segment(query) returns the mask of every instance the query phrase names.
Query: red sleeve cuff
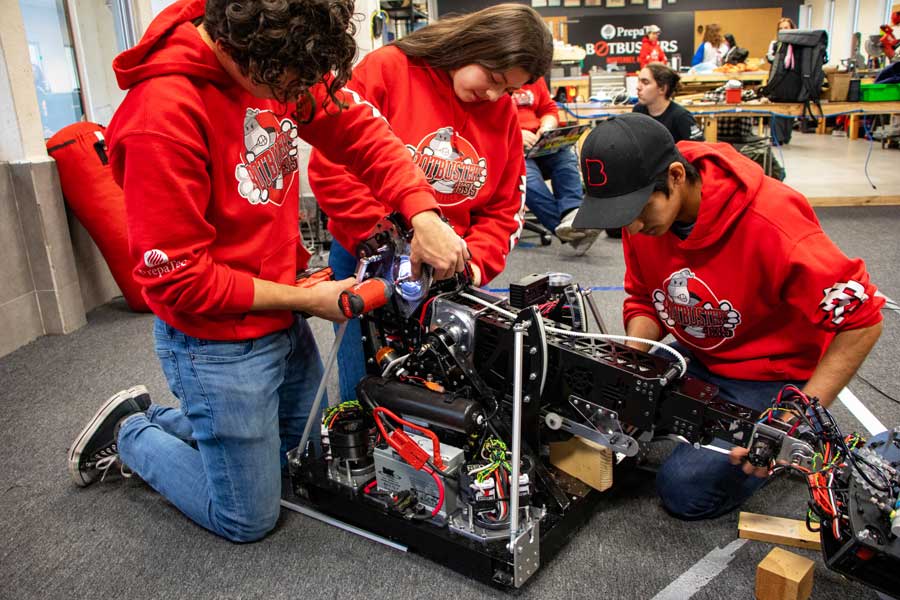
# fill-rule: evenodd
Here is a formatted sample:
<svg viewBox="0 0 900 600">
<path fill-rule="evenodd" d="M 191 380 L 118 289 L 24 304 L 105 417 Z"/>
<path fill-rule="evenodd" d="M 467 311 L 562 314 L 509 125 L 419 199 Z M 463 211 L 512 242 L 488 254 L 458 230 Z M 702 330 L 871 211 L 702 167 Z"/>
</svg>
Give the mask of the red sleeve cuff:
<svg viewBox="0 0 900 600">
<path fill-rule="evenodd" d="M 407 195 L 398 202 L 395 208 L 409 221 L 415 215 L 428 210 L 436 210 L 440 215 L 440 211 L 434 196 L 430 190 L 421 190 Z"/>
<path fill-rule="evenodd" d="M 234 275 L 232 292 L 229 296 L 224 307 L 224 312 L 231 313 L 244 313 L 250 311 L 254 301 L 254 286 L 253 277 L 248 274 L 234 271 Z"/>
</svg>

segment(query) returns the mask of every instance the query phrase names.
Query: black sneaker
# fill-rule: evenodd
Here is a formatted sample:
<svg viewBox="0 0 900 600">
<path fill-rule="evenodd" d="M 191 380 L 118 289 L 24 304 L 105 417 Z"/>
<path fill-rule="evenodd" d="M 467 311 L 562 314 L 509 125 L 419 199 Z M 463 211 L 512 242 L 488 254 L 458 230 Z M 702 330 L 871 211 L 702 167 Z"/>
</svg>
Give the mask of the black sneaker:
<svg viewBox="0 0 900 600">
<path fill-rule="evenodd" d="M 118 424 L 130 415 L 146 411 L 150 405 L 150 396 L 145 386 L 139 385 L 129 389 L 121 391 L 107 400 L 77 437 L 69 452 L 68 461 L 69 474 L 76 485 L 83 487 L 90 484 L 99 478 L 105 477 L 106 472 L 118 462 L 117 442 Z"/>
</svg>

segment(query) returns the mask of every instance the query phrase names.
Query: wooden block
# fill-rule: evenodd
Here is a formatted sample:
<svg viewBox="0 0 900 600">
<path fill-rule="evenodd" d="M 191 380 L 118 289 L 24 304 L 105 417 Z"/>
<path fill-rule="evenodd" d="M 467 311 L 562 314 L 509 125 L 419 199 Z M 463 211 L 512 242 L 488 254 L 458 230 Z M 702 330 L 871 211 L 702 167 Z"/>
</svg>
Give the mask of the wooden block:
<svg viewBox="0 0 900 600">
<path fill-rule="evenodd" d="M 749 539 L 815 550 L 820 549 L 820 535 L 808 530 L 804 521 L 768 516 L 745 512 L 740 512 L 738 525 L 740 538 Z"/>
<path fill-rule="evenodd" d="M 841 197 L 810 197 L 808 200 L 811 206 L 854 206 L 869 205 L 873 206 L 878 205 L 896 205 L 900 204 L 900 196 L 896 195 L 886 195 L 882 196 L 863 196 Z"/>
<path fill-rule="evenodd" d="M 613 455 L 610 450 L 591 441 L 574 435 L 569 441 L 550 443 L 550 461 L 555 467 L 599 491 L 605 491 L 611 487 L 613 474 Z"/>
<path fill-rule="evenodd" d="M 756 576 L 756 600 L 807 600 L 810 596 L 813 584 L 814 561 L 779 548 L 774 548 L 758 565 Z"/>
</svg>

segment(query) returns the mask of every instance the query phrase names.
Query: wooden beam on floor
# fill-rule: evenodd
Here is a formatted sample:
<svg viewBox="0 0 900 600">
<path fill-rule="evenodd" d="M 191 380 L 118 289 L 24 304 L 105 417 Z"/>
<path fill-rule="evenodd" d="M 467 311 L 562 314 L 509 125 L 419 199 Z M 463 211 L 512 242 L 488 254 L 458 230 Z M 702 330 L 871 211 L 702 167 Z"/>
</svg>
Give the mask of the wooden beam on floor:
<svg viewBox="0 0 900 600">
<path fill-rule="evenodd" d="M 811 206 L 816 207 L 845 206 L 877 206 L 900 205 L 900 195 L 886 195 L 884 196 L 846 196 L 824 197 L 812 197 L 808 198 Z"/>
<path fill-rule="evenodd" d="M 738 526 L 740 538 L 767 542 L 814 550 L 820 550 L 820 535 L 808 530 L 804 521 L 770 516 L 746 512 L 740 512 Z"/>
</svg>

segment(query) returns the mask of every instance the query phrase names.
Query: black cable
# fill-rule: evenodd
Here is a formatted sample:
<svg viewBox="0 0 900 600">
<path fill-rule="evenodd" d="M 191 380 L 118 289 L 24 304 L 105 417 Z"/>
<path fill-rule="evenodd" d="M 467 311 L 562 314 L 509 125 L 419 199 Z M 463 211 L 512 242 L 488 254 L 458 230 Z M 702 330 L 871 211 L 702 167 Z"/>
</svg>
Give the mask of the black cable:
<svg viewBox="0 0 900 600">
<path fill-rule="evenodd" d="M 871 179 L 869 175 L 868 170 L 869 161 L 874 143 L 874 139 L 869 130 L 866 118 L 863 115 L 862 120 L 866 138 L 869 142 L 869 146 L 865 163 L 864 168 L 864 173 L 868 181 L 872 188 L 877 190 L 877 188 Z"/>
<path fill-rule="evenodd" d="M 856 373 L 855 376 L 881 395 L 891 401 L 895 403 L 900 404 L 900 400 L 897 399 L 891 396 L 872 383 L 867 379 L 858 373 Z"/>
<path fill-rule="evenodd" d="M 854 461 L 854 465 L 868 483 L 880 491 L 889 492 L 892 490 L 891 479 L 883 472 L 881 468 L 871 463 L 855 452 L 850 455 Z M 886 484 L 886 487 L 881 487 L 870 480 L 863 470 L 858 467 L 855 463 L 856 459 L 866 465 L 880 476 Z"/>
</svg>

